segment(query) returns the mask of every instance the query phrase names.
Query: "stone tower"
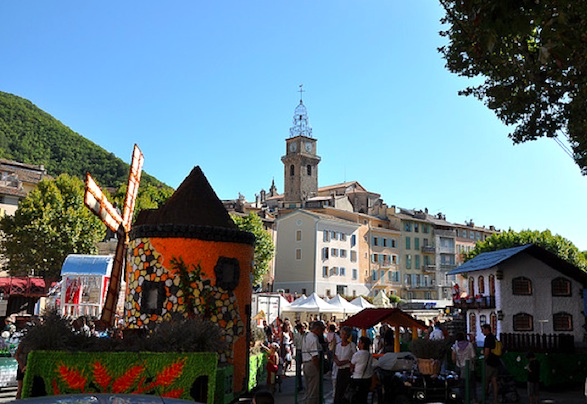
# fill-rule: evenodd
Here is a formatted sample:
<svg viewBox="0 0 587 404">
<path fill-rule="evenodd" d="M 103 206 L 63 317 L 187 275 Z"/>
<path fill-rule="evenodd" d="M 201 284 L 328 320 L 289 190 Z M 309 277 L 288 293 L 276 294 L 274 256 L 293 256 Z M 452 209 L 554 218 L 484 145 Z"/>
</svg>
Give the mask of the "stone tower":
<svg viewBox="0 0 587 404">
<path fill-rule="evenodd" d="M 317 195 L 318 187 L 318 164 L 321 159 L 316 153 L 316 144 L 317 140 L 312 137 L 312 129 L 309 123 L 307 112 L 302 100 L 300 98 L 300 104 L 295 108 L 293 121 L 294 125 L 290 129 L 290 137 L 286 139 L 286 154 L 281 159 L 284 165 L 284 193 L 283 208 L 303 207 L 306 200 Z"/>
</svg>

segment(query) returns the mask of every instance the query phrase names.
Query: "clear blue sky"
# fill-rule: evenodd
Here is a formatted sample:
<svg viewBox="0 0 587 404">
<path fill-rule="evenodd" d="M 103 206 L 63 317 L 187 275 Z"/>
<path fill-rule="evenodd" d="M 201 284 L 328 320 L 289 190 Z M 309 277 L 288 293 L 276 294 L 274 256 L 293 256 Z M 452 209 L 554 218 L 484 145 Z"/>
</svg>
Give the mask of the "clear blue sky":
<svg viewBox="0 0 587 404">
<path fill-rule="evenodd" d="M 396 1 L 383 0 L 259 1 L 64 1 L 48 2 L 23 0 L 0 2 L 0 90 L 25 97 L 79 133 L 128 162 L 134 142 L 139 144 L 145 156 L 145 171 L 176 188 L 196 164 L 200 166 L 221 199 L 236 198 L 240 191 L 249 201 L 274 178 L 279 192 L 283 192 L 283 167 L 281 161 L 298 98 L 298 84 L 304 83 L 304 99 L 322 160 L 319 166 L 319 186 L 354 180 L 380 195 L 388 204 L 409 208 L 428 208 L 431 213 L 443 212 L 449 221 L 462 223 L 473 218 L 476 224 L 501 228 L 550 230 L 571 240 L 582 250 L 587 250 L 587 178 L 553 140 L 545 139 L 515 147 L 507 137 L 508 129 L 479 101 L 456 94 L 470 82 L 449 73 L 436 49 L 444 42 L 438 34 L 442 10 L 435 0 Z"/>
</svg>

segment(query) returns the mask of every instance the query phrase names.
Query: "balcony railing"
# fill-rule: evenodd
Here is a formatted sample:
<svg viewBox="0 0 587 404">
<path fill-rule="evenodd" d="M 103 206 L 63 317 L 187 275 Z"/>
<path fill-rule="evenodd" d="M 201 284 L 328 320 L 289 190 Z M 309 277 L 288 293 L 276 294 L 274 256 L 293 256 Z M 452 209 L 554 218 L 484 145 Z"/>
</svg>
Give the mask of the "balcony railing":
<svg viewBox="0 0 587 404">
<path fill-rule="evenodd" d="M 434 254 L 436 252 L 436 248 L 434 246 L 426 245 L 421 247 L 421 252 L 424 253 L 430 253 Z"/>
<path fill-rule="evenodd" d="M 500 333 L 500 341 L 502 341 L 504 348 L 510 351 L 526 352 L 530 350 L 536 352 L 561 353 L 573 353 L 575 348 L 574 341 L 574 336 L 571 334 L 548 334 Z"/>
<path fill-rule="evenodd" d="M 436 265 L 432 264 L 427 264 L 422 266 L 422 271 L 427 272 L 435 272 L 436 270 Z"/>
<path fill-rule="evenodd" d="M 457 266 L 454 264 L 440 264 L 440 270 L 445 271 L 449 271 L 456 268 Z"/>
<path fill-rule="evenodd" d="M 465 298 L 457 299 L 453 298 L 453 305 L 455 308 L 466 309 L 473 309 L 494 308 L 496 307 L 495 302 L 495 296 L 482 296 L 478 298 Z"/>
</svg>

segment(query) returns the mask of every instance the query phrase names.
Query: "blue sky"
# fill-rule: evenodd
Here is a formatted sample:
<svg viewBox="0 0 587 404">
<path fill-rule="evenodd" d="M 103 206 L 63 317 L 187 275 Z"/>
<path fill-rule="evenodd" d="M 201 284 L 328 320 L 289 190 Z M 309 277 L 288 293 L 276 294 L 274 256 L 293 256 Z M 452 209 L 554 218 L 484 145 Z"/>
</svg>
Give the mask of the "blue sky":
<svg viewBox="0 0 587 404">
<path fill-rule="evenodd" d="M 326 0 L 316 1 L 159 1 L 45 2 L 23 0 L 0 2 L 0 90 L 25 97 L 80 134 L 129 162 L 134 142 L 145 152 L 145 171 L 176 188 L 196 164 L 201 166 L 220 199 L 236 198 L 240 191 L 250 201 L 274 179 L 279 191 L 283 192 L 283 167 L 281 161 L 298 98 L 298 84 L 304 83 L 304 101 L 318 146 L 320 186 L 356 180 L 371 191 L 379 193 L 388 204 L 409 208 L 428 208 L 431 213 L 443 212 L 449 221 L 461 223 L 472 218 L 476 224 L 506 229 L 550 230 L 571 240 L 582 250 L 587 250 L 587 216 L 584 211 L 587 196 L 587 180 L 569 156 L 550 138 L 515 146 L 507 137 L 508 130 L 480 101 L 456 95 L 471 81 L 449 74 L 437 49 L 444 41 L 438 34 L 442 10 L 435 0 L 416 0 L 407 2 Z"/>
</svg>

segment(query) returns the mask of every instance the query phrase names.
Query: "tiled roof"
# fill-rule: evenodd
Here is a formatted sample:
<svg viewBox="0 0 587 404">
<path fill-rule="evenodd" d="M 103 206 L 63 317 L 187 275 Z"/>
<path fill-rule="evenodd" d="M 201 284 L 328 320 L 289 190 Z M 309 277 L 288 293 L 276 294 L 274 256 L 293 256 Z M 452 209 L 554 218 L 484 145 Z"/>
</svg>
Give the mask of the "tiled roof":
<svg viewBox="0 0 587 404">
<path fill-rule="evenodd" d="M 448 275 L 458 274 L 488 269 L 493 267 L 523 251 L 529 248 L 533 244 L 527 244 L 527 245 L 505 249 L 482 253 L 453 270 L 449 271 Z"/>
<path fill-rule="evenodd" d="M 480 254 L 474 258 L 453 270 L 450 271 L 446 274 L 452 275 L 465 273 L 489 269 L 509 260 L 520 253 L 525 253 L 541 261 L 565 275 L 576 280 L 584 285 L 587 285 L 587 273 L 555 254 L 535 244 L 528 244 L 526 245 L 488 252 Z"/>
</svg>

